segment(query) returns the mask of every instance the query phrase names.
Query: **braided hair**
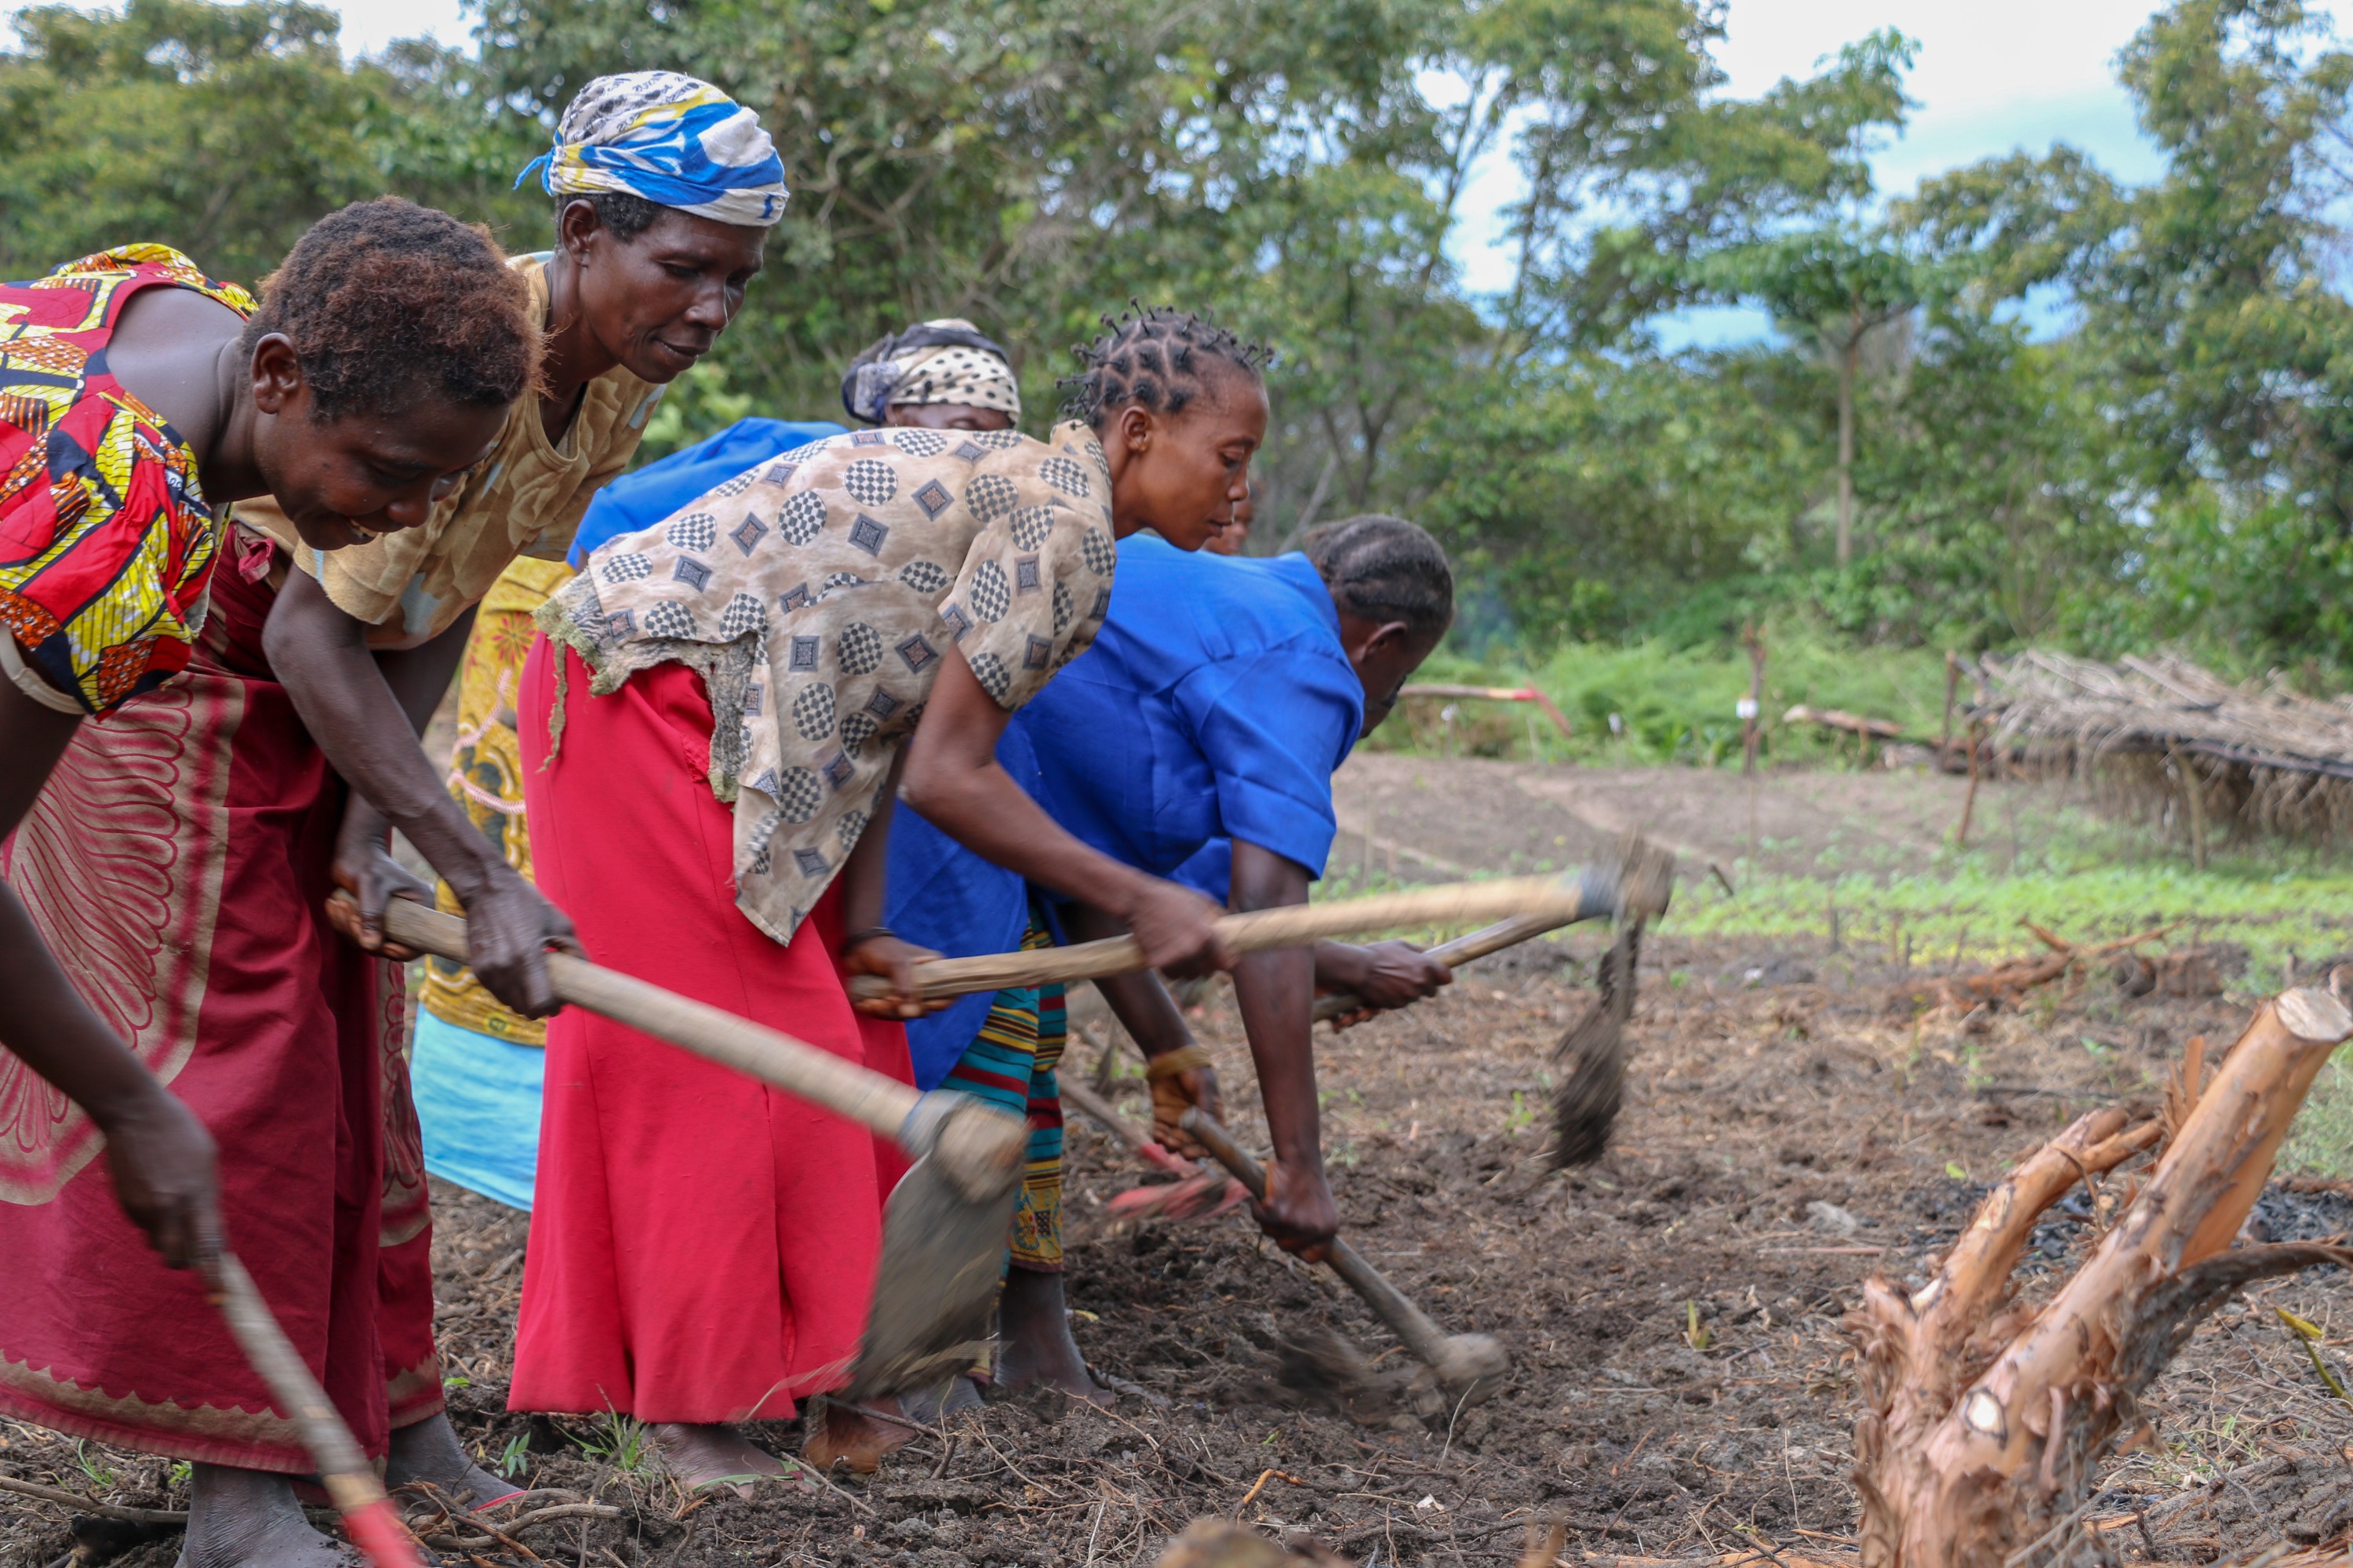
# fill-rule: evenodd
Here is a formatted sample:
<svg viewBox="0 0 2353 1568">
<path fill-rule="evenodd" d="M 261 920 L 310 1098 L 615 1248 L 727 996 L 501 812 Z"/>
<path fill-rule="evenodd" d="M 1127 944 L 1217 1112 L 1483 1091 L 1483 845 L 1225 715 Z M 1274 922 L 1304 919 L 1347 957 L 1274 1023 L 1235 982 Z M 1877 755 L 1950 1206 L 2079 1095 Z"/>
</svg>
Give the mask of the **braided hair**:
<svg viewBox="0 0 2353 1568">
<path fill-rule="evenodd" d="M 1314 565 L 1343 610 L 1370 620 L 1400 621 L 1418 636 L 1440 634 L 1452 623 L 1455 585 L 1444 550 L 1428 532 L 1409 521 L 1386 514 L 1366 514 L 1315 525 L 1300 539 L 1298 547 Z"/>
<path fill-rule="evenodd" d="M 1092 342 L 1073 346 L 1081 366 L 1079 373 L 1057 384 L 1066 394 L 1062 414 L 1101 430 L 1109 416 L 1132 404 L 1173 418 L 1198 398 L 1214 396 L 1214 379 L 1233 372 L 1243 373 L 1256 386 L 1273 355 L 1264 345 L 1247 342 L 1206 317 L 1164 306 L 1138 306 L 1116 318 L 1102 317 L 1104 332 Z"/>
</svg>

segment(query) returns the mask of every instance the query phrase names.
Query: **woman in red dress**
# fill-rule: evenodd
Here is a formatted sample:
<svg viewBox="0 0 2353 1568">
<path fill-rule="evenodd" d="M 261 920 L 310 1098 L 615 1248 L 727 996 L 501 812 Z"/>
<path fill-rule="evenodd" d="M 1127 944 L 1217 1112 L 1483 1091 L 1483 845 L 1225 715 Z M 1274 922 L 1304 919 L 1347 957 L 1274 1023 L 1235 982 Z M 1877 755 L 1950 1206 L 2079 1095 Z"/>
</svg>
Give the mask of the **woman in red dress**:
<svg viewBox="0 0 2353 1568">
<path fill-rule="evenodd" d="M 219 510 L 234 500 L 272 494 L 314 552 L 415 526 L 489 445 L 536 374 L 541 342 L 523 290 L 484 230 L 388 197 L 345 208 L 309 230 L 255 303 L 162 246 L 132 247 L 72 262 L 36 283 L 0 289 L 0 831 L 13 831 L 0 896 L 0 981 L 12 1001 L 0 1032 L 0 1248 L 12 1277 L 0 1298 L 0 1412 L 58 1430 L 196 1462 L 184 1564 L 333 1564 L 339 1552 L 305 1523 L 287 1479 L 312 1463 L 184 1267 L 230 1242 L 362 1442 L 385 1446 L 384 1360 L 374 1335 L 384 1034 L 400 1022 L 399 975 L 353 952 L 327 995 L 301 993 L 290 977 L 343 948 L 321 910 L 343 790 L 303 733 L 261 650 L 262 616 L 282 562 L 225 532 Z"/>
<path fill-rule="evenodd" d="M 1227 963 L 1206 898 L 1091 850 L 1053 824 L 994 758 L 1007 719 L 1090 643 L 1109 605 L 1118 537 L 1149 525 L 1179 548 L 1199 548 L 1229 518 L 1268 418 L 1255 352 L 1197 318 L 1156 312 L 1133 366 L 1156 390 L 1038 440 L 1011 430 L 892 426 L 805 446 L 729 481 L 656 526 L 607 542 L 538 613 L 547 635 L 527 660 L 519 705 L 525 797 L 540 885 L 569 912 L 591 957 L 905 1080 L 911 1075 L 902 1026 L 853 1011 L 844 977 L 860 971 L 906 980 L 918 952 L 881 925 L 886 831 L 904 756 L 906 798 L 963 842 L 1034 879 L 1119 913 L 1155 962 L 1200 969 Z M 693 1484 L 742 1483 L 786 1469 L 728 1424 L 792 1416 L 798 1399 L 842 1385 L 869 1308 L 895 1151 L 852 1125 L 611 1022 L 566 1012 L 549 1025 L 541 1152 L 510 1404 L 522 1410 L 629 1414 L 654 1425 L 666 1459 Z M 905 1423 L 830 1404 L 804 1446 L 813 1463 L 868 1469 L 907 1435 Z"/>
</svg>

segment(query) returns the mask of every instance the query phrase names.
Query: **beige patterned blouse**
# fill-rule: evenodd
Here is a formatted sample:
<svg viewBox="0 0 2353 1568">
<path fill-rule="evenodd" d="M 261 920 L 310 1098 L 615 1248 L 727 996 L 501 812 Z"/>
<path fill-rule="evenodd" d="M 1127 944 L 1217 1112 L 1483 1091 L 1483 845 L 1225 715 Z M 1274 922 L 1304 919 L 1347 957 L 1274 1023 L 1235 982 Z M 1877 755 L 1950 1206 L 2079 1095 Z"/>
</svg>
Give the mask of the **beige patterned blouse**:
<svg viewBox="0 0 2353 1568">
<path fill-rule="evenodd" d="M 587 383 L 574 419 L 558 443 L 548 440 L 535 397 L 527 396 L 512 409 L 494 450 L 439 503 L 424 525 L 330 553 L 304 546 L 290 524 L 269 498 L 235 503 L 234 516 L 283 546 L 298 567 L 322 582 L 332 603 L 369 626 L 371 647 L 410 648 L 432 639 L 483 598 L 509 563 L 521 556 L 559 562 L 565 557 L 592 494 L 628 467 L 664 388 L 617 366 Z M 544 254 L 516 257 L 510 264 L 526 275 L 539 320 L 548 317 Z"/>
<path fill-rule="evenodd" d="M 709 779 L 718 799 L 733 802 L 737 906 L 768 936 L 786 943 L 836 874 L 875 810 L 895 750 L 916 726 L 946 650 L 958 646 L 980 683 L 1004 709 L 1017 709 L 1091 643 L 1108 608 L 1116 559 L 1106 460 L 1090 429 L 1060 425 L 1046 443 L 1014 432 L 943 432 L 910 428 L 861 431 L 803 448 L 735 477 L 654 527 L 609 541 L 537 612 L 540 627 L 583 656 L 597 695 L 614 691 L 634 672 L 675 660 L 702 672 L 715 716 Z M 561 746 L 564 700 L 561 693 L 550 726 Z"/>
</svg>

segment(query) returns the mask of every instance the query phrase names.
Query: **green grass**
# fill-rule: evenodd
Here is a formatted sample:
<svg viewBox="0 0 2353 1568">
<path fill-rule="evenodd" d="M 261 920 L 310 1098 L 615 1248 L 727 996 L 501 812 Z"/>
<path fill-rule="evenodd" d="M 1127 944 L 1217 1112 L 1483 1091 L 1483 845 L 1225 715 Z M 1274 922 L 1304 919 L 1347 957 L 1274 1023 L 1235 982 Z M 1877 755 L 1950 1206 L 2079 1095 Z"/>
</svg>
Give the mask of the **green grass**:
<svg viewBox="0 0 2353 1568">
<path fill-rule="evenodd" d="M 2320 963 L 2353 951 L 2353 872 L 2305 869 L 2263 873 L 2263 862 L 2242 861 L 2200 872 L 2182 864 L 2095 863 L 1998 872 L 1973 857 L 1947 874 L 1877 878 L 1861 874 L 1830 879 L 1731 868 L 1737 897 L 1712 883 L 1686 879 L 1662 929 L 1686 937 L 1801 942 L 1812 951 L 1827 941 L 1834 906 L 1843 950 L 1893 963 L 1909 938 L 1913 964 L 1927 972 L 1981 966 L 2042 949 L 2020 920 L 2031 919 L 2071 942 L 2097 943 L 2179 921 L 2168 943 L 2231 942 L 2248 949 L 2248 968 L 2230 986 L 2251 1001 L 2284 986 L 2293 954 L 2300 980 L 2316 979 Z M 2283 1150 L 2282 1167 L 2334 1177 L 2353 1177 L 2353 1045 L 2325 1067 Z"/>
<path fill-rule="evenodd" d="M 609 1410 L 596 1419 L 593 1433 L 586 1437 L 572 1433 L 573 1440 L 589 1458 L 607 1463 L 627 1473 L 635 1474 L 649 1469 L 653 1458 L 649 1428 L 630 1416 Z"/>
<path fill-rule="evenodd" d="M 2233 986 L 2262 994 L 2284 984 L 2291 953 L 2307 979 L 2317 961 L 2353 950 L 2353 873 L 2287 874 L 2259 879 L 2165 863 L 2086 865 L 2054 874 L 2035 870 L 1997 872 L 1968 863 L 1947 874 L 1879 878 L 1861 873 L 1832 879 L 1756 872 L 1738 862 L 1729 869 L 1738 896 L 1727 896 L 1715 884 L 1686 878 L 1663 929 L 1688 937 L 1827 940 L 1833 907 L 1845 948 L 1894 955 L 1909 937 L 1915 965 L 1983 964 L 2040 948 L 2021 922 L 2031 919 L 2071 942 L 2096 943 L 2172 924 L 2168 942 L 2229 941 L 2247 948 L 2250 967 Z"/>
<path fill-rule="evenodd" d="M 1735 705 L 1749 690 L 1747 655 L 1736 646 L 1681 648 L 1654 640 L 1630 644 L 1571 643 L 1539 660 L 1502 650 L 1479 662 L 1441 651 L 1415 677 L 1423 683 L 1540 686 L 1568 717 L 1574 735 L 1564 741 L 1531 705 L 1459 702 L 1452 720 L 1441 719 L 1440 703 L 1418 700 L 1368 743 L 1379 749 L 1630 765 L 1670 762 L 1712 766 L 1741 760 L 1741 726 Z M 1799 703 L 1894 720 L 1912 736 L 1934 739 L 1940 731 L 1945 675 L 1942 652 L 1924 649 L 1852 648 L 1800 620 L 1767 628 L 1767 692 L 1761 705 L 1764 757 L 1776 760 L 1831 760 L 1840 755 L 1840 736 L 1814 726 L 1782 726 L 1781 715 Z"/>
</svg>

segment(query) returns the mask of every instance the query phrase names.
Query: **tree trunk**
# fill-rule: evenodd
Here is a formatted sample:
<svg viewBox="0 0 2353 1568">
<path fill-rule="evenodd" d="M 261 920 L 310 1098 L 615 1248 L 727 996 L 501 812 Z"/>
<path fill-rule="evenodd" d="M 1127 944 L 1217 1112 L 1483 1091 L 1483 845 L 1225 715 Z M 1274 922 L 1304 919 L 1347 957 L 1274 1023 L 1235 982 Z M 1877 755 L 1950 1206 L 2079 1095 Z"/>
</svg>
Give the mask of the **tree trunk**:
<svg viewBox="0 0 2353 1568">
<path fill-rule="evenodd" d="M 2270 1174 L 2278 1147 L 2323 1064 L 2353 1028 L 2353 1015 L 2328 991 L 2306 988 L 2264 1002 L 2201 1094 L 2202 1041 L 2194 1041 L 2162 1115 L 2134 1124 L 2117 1108 L 2088 1114 L 2025 1161 L 1988 1196 L 1929 1284 L 1910 1297 L 1883 1278 L 1873 1278 L 1853 1323 L 1864 1350 L 1858 1381 L 1867 1406 L 1856 1425 L 1862 1568 L 2000 1568 L 2028 1554 L 2051 1564 L 2092 1561 L 2078 1507 L 2116 1441 L 2146 1434 L 2137 1400 L 2206 1315 L 2247 1282 L 2325 1261 L 2353 1262 L 2353 1250 L 2316 1244 L 2232 1245 Z M 2115 1215 L 2082 1267 L 2038 1312 L 2011 1301 L 2010 1272 L 2042 1212 L 2082 1180 L 2093 1188 L 2095 1215 Z M 2097 1179 L 2170 1136 L 2137 1195 L 2120 1204 L 2100 1192 Z"/>
<path fill-rule="evenodd" d="M 1852 321 L 1840 355 L 1838 397 L 1838 486 L 1836 528 L 1836 561 L 1842 567 L 1849 563 L 1852 555 L 1853 503 L 1852 467 L 1855 443 L 1854 398 L 1862 330 L 1859 318 Z"/>
</svg>

